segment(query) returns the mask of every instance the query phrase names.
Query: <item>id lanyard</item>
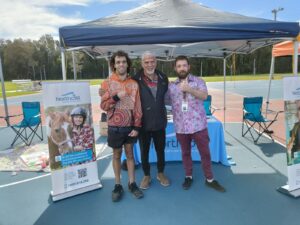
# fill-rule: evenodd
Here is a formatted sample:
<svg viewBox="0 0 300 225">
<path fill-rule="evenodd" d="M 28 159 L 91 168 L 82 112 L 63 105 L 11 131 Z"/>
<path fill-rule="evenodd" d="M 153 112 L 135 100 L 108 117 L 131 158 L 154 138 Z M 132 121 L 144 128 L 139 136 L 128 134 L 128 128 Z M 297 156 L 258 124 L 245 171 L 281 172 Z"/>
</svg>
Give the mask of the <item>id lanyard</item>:
<svg viewBox="0 0 300 225">
<path fill-rule="evenodd" d="M 183 98 L 181 108 L 183 113 L 184 112 L 188 112 L 188 104 L 187 95 L 184 91 L 183 94 Z"/>
</svg>

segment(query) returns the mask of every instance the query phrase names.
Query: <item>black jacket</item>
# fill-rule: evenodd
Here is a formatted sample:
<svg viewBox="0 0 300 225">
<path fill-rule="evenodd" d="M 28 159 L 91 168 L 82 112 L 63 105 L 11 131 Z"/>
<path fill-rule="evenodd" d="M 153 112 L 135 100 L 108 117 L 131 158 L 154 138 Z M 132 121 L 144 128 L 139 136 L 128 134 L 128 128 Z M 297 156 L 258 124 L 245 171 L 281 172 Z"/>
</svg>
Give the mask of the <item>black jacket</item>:
<svg viewBox="0 0 300 225">
<path fill-rule="evenodd" d="M 142 119 L 142 129 L 146 131 L 155 131 L 165 129 L 167 124 L 167 116 L 164 99 L 165 99 L 165 95 L 168 89 L 168 79 L 166 75 L 156 69 L 155 72 L 158 76 L 158 80 L 157 89 L 156 100 L 153 96 L 150 89 L 144 81 L 142 77 L 144 73 L 143 69 L 137 73 L 133 78 L 133 79 L 137 81 L 139 85 L 141 100 L 142 110 L 143 114 Z"/>
</svg>

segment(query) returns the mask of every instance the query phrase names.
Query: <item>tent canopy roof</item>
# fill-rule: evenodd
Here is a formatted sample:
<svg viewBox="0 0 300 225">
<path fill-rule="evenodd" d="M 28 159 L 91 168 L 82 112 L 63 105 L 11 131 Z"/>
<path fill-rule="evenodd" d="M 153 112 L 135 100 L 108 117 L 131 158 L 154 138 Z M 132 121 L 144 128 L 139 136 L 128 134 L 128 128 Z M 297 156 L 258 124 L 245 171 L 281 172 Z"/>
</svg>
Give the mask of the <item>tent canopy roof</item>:
<svg viewBox="0 0 300 225">
<path fill-rule="evenodd" d="M 156 0 L 137 8 L 104 18 L 73 26 L 67 26 L 59 29 L 60 37 L 62 45 L 67 49 L 76 47 L 96 56 L 100 56 L 104 57 L 119 49 L 125 50 L 132 55 L 139 55 L 146 50 L 152 50 L 159 56 L 172 56 L 180 54 L 184 54 L 192 56 L 222 57 L 233 52 L 242 53 L 248 53 L 257 48 L 275 43 L 282 40 L 282 38 L 291 38 L 296 37 L 299 32 L 299 24 L 297 23 L 275 21 L 244 16 L 238 14 L 223 12 L 206 7 L 188 0 Z"/>
</svg>

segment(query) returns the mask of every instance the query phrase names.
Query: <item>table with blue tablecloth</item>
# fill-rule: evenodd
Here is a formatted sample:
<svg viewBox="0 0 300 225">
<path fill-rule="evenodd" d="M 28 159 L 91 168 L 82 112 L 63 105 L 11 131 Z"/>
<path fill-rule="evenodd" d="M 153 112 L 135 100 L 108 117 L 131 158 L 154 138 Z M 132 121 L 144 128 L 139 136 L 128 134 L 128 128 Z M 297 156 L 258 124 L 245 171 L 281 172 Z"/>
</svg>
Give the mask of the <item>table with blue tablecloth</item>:
<svg viewBox="0 0 300 225">
<path fill-rule="evenodd" d="M 228 156 L 227 156 L 222 123 L 214 117 L 212 116 L 207 118 L 208 126 L 208 131 L 210 139 L 210 147 L 211 159 L 213 162 L 222 163 L 223 165 L 230 166 L 231 164 L 228 160 Z M 165 160 L 168 161 L 181 161 L 182 159 L 180 145 L 177 140 L 173 122 L 172 120 L 169 120 L 167 125 L 166 132 L 166 137 Z M 202 161 L 196 145 L 193 141 L 192 146 L 192 157 L 193 161 Z M 138 143 L 134 145 L 134 149 L 135 163 L 138 164 L 141 162 L 141 157 L 139 144 Z M 153 141 L 150 147 L 149 158 L 149 162 L 157 162 Z M 123 152 L 122 160 L 126 158 Z"/>
</svg>

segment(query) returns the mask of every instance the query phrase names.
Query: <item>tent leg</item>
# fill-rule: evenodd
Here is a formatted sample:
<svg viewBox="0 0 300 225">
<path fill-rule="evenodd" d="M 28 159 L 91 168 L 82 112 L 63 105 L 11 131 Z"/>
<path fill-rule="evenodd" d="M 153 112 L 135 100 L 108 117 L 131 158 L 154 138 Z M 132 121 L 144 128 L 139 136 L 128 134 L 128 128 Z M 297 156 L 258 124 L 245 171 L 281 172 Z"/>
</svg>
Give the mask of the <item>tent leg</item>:
<svg viewBox="0 0 300 225">
<path fill-rule="evenodd" d="M 8 126 L 11 124 L 9 123 L 8 108 L 6 94 L 5 85 L 4 83 L 4 79 L 2 67 L 1 55 L 0 57 L 0 77 L 1 81 L 2 93 L 4 105 L 5 113 L 5 119 L 7 123 L 7 127 Z"/>
<path fill-rule="evenodd" d="M 223 104 L 224 102 L 224 110 L 223 114 L 224 118 L 223 117 L 224 121 L 224 130 L 226 130 L 225 123 L 226 125 L 226 58 L 224 58 L 223 61 L 223 69 L 224 85 L 224 89 L 223 87 L 224 93 L 224 97 L 223 102 L 224 100 Z"/>
<path fill-rule="evenodd" d="M 275 61 L 275 57 L 273 56 L 272 55 L 271 62 L 270 70 L 269 79 L 268 90 L 266 102 L 266 110 L 265 114 L 266 118 L 267 118 L 269 106 L 270 91 L 271 85 L 272 80 L 274 72 Z"/>
<path fill-rule="evenodd" d="M 74 51 L 72 51 L 72 57 L 73 67 L 74 79 L 76 82 L 77 78 L 76 63 L 76 60 Z"/>
<path fill-rule="evenodd" d="M 66 81 L 66 65 L 65 58 L 66 60 L 65 56 L 65 52 L 64 48 L 61 48 L 61 57 L 62 67 L 62 71 L 63 81 Z"/>
<path fill-rule="evenodd" d="M 297 76 L 298 72 L 298 42 L 296 39 L 294 42 L 293 40 L 294 48 L 293 63 L 293 75 L 296 76 Z"/>
<path fill-rule="evenodd" d="M 108 77 L 111 75 L 112 71 L 111 72 L 110 62 L 109 58 L 106 58 L 106 59 L 108 66 Z"/>
</svg>

